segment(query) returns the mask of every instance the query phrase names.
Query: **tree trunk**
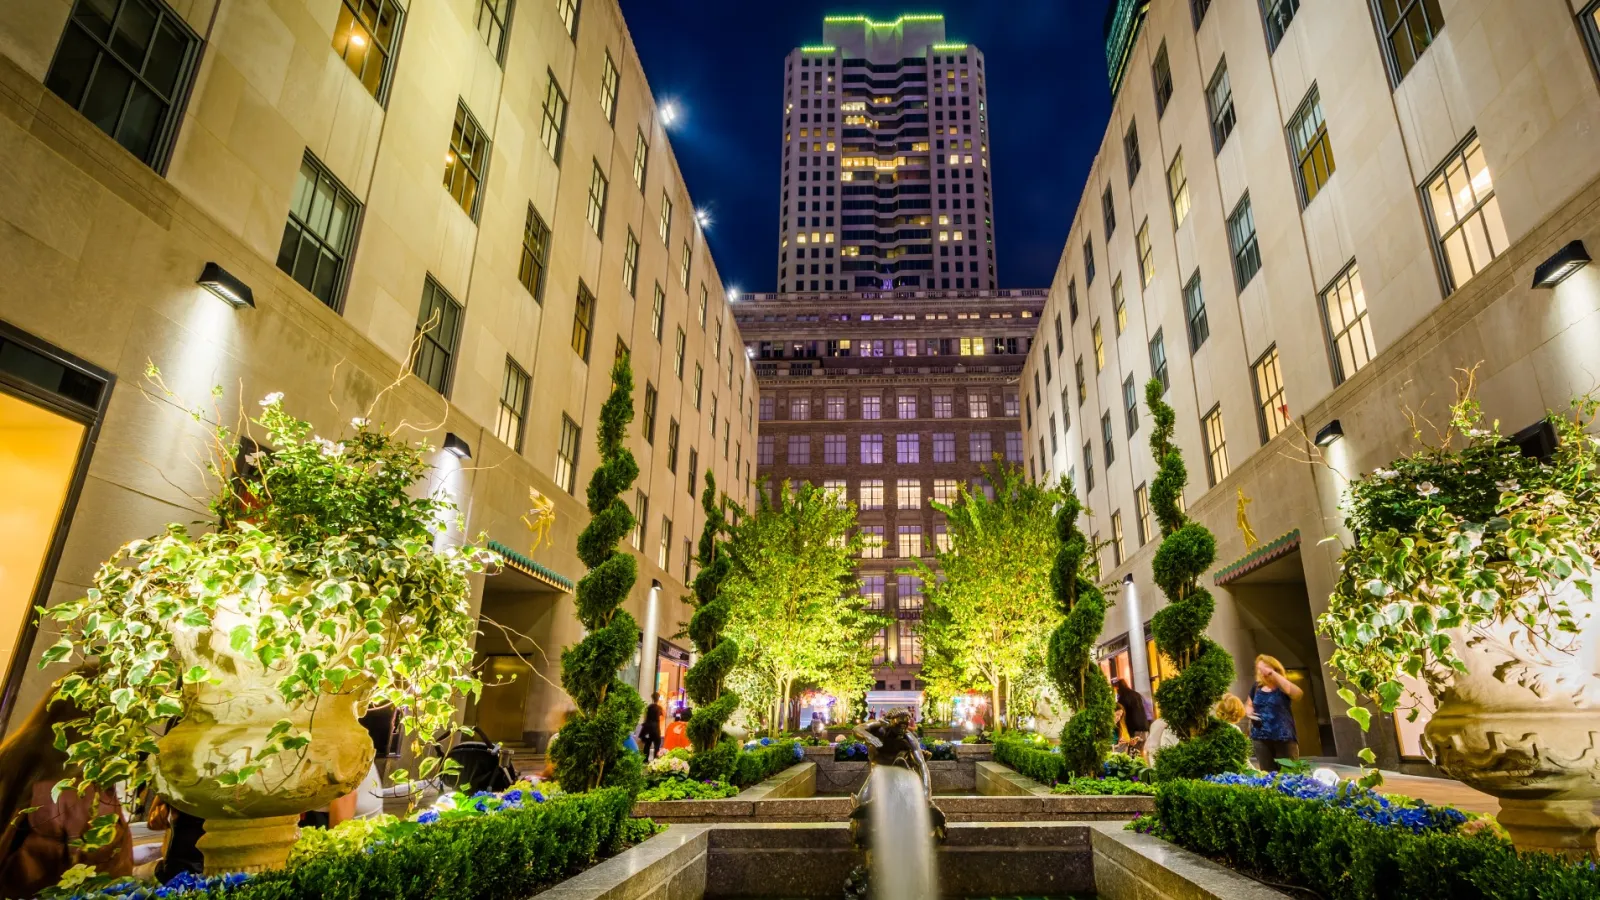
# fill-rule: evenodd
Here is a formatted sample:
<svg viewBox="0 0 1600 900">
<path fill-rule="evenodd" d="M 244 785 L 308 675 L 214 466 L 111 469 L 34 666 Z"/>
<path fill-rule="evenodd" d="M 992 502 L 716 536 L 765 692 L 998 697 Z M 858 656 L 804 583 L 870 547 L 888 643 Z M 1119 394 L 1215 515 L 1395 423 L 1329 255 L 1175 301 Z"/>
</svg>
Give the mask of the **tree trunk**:
<svg viewBox="0 0 1600 900">
<path fill-rule="evenodd" d="M 782 682 L 780 690 L 780 702 L 778 714 L 774 721 L 774 729 L 772 735 L 775 739 L 787 729 L 790 693 L 792 688 L 792 679 L 787 679 Z"/>
<path fill-rule="evenodd" d="M 991 712 L 991 729 L 997 733 L 1002 730 L 1002 690 L 1001 679 L 998 676 L 991 678 L 992 707 Z"/>
</svg>

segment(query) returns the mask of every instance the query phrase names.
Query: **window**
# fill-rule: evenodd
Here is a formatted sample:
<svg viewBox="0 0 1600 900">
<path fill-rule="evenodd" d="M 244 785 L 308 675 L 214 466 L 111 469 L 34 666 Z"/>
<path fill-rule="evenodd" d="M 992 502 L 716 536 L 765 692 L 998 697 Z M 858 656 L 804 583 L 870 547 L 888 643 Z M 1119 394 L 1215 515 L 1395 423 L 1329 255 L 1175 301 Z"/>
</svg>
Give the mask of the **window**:
<svg viewBox="0 0 1600 900">
<path fill-rule="evenodd" d="M 1092 236 L 1085 239 L 1083 250 L 1085 269 L 1086 285 L 1092 285 L 1095 273 L 1095 268 L 1093 252 Z"/>
<path fill-rule="evenodd" d="M 338 310 L 343 291 L 349 246 L 360 216 L 361 205 L 308 151 L 303 158 L 277 259 L 277 266 L 329 307 Z"/>
<path fill-rule="evenodd" d="M 1288 416 L 1278 352 L 1274 344 L 1253 366 L 1253 379 L 1261 439 L 1264 444 L 1285 429 L 1288 423 Z"/>
<path fill-rule="evenodd" d="M 670 246 L 670 236 L 672 209 L 672 203 L 666 192 L 663 190 L 661 213 L 659 223 L 659 233 L 664 246 Z"/>
<path fill-rule="evenodd" d="M 1101 421 L 1103 450 L 1105 466 L 1108 470 L 1115 460 L 1114 432 L 1110 412 L 1103 413 Z"/>
<path fill-rule="evenodd" d="M 458 347 L 463 307 L 429 275 L 425 281 L 416 329 L 412 372 L 439 393 L 448 397 L 452 380 L 454 357 Z"/>
<path fill-rule="evenodd" d="M 46 79 L 46 86 L 145 164 L 160 172 L 165 166 L 176 130 L 179 104 L 193 74 L 199 39 L 178 15 L 159 0 L 127 0 L 121 4 L 95 0 L 77 0 Z"/>
<path fill-rule="evenodd" d="M 653 445 L 659 399 L 658 392 L 653 385 L 647 382 L 644 393 L 641 432 L 647 444 Z"/>
<path fill-rule="evenodd" d="M 1100 320 L 1096 319 L 1092 326 L 1092 335 L 1095 364 L 1095 370 L 1097 374 L 1104 370 L 1106 362 L 1105 355 L 1105 347 Z"/>
<path fill-rule="evenodd" d="M 1301 0 L 1261 0 L 1269 48 L 1269 52 L 1275 51 L 1295 16 Z"/>
<path fill-rule="evenodd" d="M 865 464 L 883 464 L 883 439 L 881 434 L 862 434 L 860 438 L 859 446 L 860 454 L 860 463 Z"/>
<path fill-rule="evenodd" d="M 556 0 L 558 15 L 569 37 L 575 38 L 578 24 L 580 0 Z"/>
<path fill-rule="evenodd" d="M 885 602 L 885 576 L 879 575 L 861 576 L 860 593 L 865 600 L 867 608 L 875 610 L 883 610 Z"/>
<path fill-rule="evenodd" d="M 1230 80 L 1225 59 L 1220 59 L 1217 68 L 1207 88 L 1206 94 L 1214 149 L 1218 151 L 1224 146 L 1236 124 L 1236 113 L 1234 107 Z"/>
<path fill-rule="evenodd" d="M 1128 434 L 1130 438 L 1138 431 L 1138 393 L 1134 376 L 1130 374 L 1123 383 L 1123 398 L 1125 414 L 1125 422 Z"/>
<path fill-rule="evenodd" d="M 968 412 L 970 418 L 989 418 L 989 394 L 985 391 L 969 391 L 968 398 Z"/>
<path fill-rule="evenodd" d="M 696 363 L 693 384 L 693 398 L 694 408 L 699 411 L 702 408 L 703 386 L 703 368 L 700 363 Z"/>
<path fill-rule="evenodd" d="M 511 357 L 507 355 L 494 434 L 504 443 L 520 454 L 523 444 L 523 426 L 527 410 L 530 377 Z"/>
<path fill-rule="evenodd" d="M 922 536 L 922 530 L 920 525 L 899 525 L 897 529 L 897 545 L 898 557 L 906 559 L 913 559 L 921 556 L 923 547 Z M 902 600 L 906 598 L 902 594 Z"/>
<path fill-rule="evenodd" d="M 676 377 L 681 381 L 683 376 L 686 351 L 686 334 L 681 327 L 676 329 L 673 369 Z"/>
<path fill-rule="evenodd" d="M 932 435 L 933 451 L 933 463 L 956 463 L 955 437 L 954 433 L 936 433 Z"/>
<path fill-rule="evenodd" d="M 1057 428 L 1057 420 L 1056 416 L 1052 414 L 1048 418 L 1050 441 L 1050 450 L 1048 456 L 1052 456 L 1059 451 L 1059 444 Z M 1040 443 L 1041 456 L 1046 456 L 1043 439 L 1041 436 Z"/>
<path fill-rule="evenodd" d="M 1064 353 L 1064 332 L 1061 318 L 1058 313 L 1054 319 L 1056 347 L 1058 356 Z"/>
<path fill-rule="evenodd" d="M 698 464 L 699 460 L 697 448 L 691 447 L 689 451 L 688 460 L 688 465 L 687 492 L 690 497 L 695 497 L 697 492 L 698 478 Z"/>
<path fill-rule="evenodd" d="M 757 465 L 762 466 L 770 466 L 774 464 L 775 458 L 774 454 L 775 444 L 775 439 L 773 435 L 759 435 L 757 442 Z"/>
<path fill-rule="evenodd" d="M 559 164 L 563 145 L 563 137 L 567 106 L 567 100 L 560 87 L 553 72 L 547 71 L 547 86 L 541 121 L 540 135 L 541 141 L 550 153 L 553 159 Z"/>
<path fill-rule="evenodd" d="M 489 153 L 489 139 L 463 102 L 458 100 L 458 107 L 452 130 L 443 181 L 444 186 L 465 212 L 476 221 L 479 209 L 480 188 Z"/>
<path fill-rule="evenodd" d="M 897 575 L 897 609 L 904 611 L 921 609 L 923 605 L 923 586 L 921 578 L 913 575 Z M 912 662 L 905 652 L 907 637 L 913 637 L 914 633 L 908 628 L 903 627 L 901 632 L 902 644 L 901 660 L 908 663 Z M 918 529 L 917 542 L 920 546 L 920 526 L 910 526 Z M 922 552 L 919 545 L 918 556 Z"/>
<path fill-rule="evenodd" d="M 630 539 L 632 546 L 636 549 L 641 549 L 645 534 L 649 503 L 647 495 L 642 491 L 636 489 L 636 500 L 634 510 L 634 524 Z"/>
<path fill-rule="evenodd" d="M 1087 399 L 1087 387 L 1084 372 L 1083 360 L 1081 356 L 1075 361 L 1075 377 L 1076 383 L 1078 404 L 1081 406 Z"/>
<path fill-rule="evenodd" d="M 404 11 L 396 0 L 343 0 L 333 38 L 333 48 L 372 96 L 382 104 L 385 100 L 391 64 L 400 32 Z"/>
<path fill-rule="evenodd" d="M 861 418 L 865 420 L 875 420 L 881 418 L 881 396 L 873 394 L 871 395 L 863 394 L 861 398 Z"/>
<path fill-rule="evenodd" d="M 642 129 L 636 131 L 636 142 L 633 166 L 633 177 L 637 187 L 643 192 L 648 163 L 649 147 Z"/>
<path fill-rule="evenodd" d="M 947 419 L 953 417 L 953 395 L 948 392 L 934 392 L 933 397 L 933 417 L 937 419 Z"/>
<path fill-rule="evenodd" d="M 1173 94 L 1173 81 L 1165 41 L 1160 47 L 1154 60 L 1152 68 L 1156 107 L 1158 112 L 1158 119 L 1162 116 Z"/>
<path fill-rule="evenodd" d="M 1208 484 L 1214 486 L 1229 474 L 1224 427 L 1219 405 L 1206 414 L 1202 421 L 1202 435 L 1207 464 Z"/>
<path fill-rule="evenodd" d="M 1149 342 L 1149 352 L 1152 376 L 1161 383 L 1163 395 L 1170 387 L 1167 363 L 1167 356 L 1164 344 L 1163 331 L 1159 328 Z"/>
<path fill-rule="evenodd" d="M 1108 184 L 1102 196 L 1103 218 L 1108 238 L 1114 232 L 1116 225 L 1116 219 L 1114 207 L 1112 189 Z"/>
<path fill-rule="evenodd" d="M 708 289 L 702 281 L 700 298 L 697 311 L 697 322 L 704 332 L 706 323 L 708 302 Z"/>
<path fill-rule="evenodd" d="M 680 423 L 675 419 L 669 419 L 667 455 L 667 463 L 669 471 L 675 474 L 677 473 L 680 438 Z"/>
<path fill-rule="evenodd" d="M 497 62 L 503 64 L 506 46 L 506 36 L 514 0 L 478 0 L 477 31 L 495 57 Z"/>
<path fill-rule="evenodd" d="M 1600 0 L 1594 0 L 1580 16 L 1582 30 L 1588 41 L 1591 54 L 1596 66 L 1600 68 Z"/>
<path fill-rule="evenodd" d="M 1119 509 L 1113 513 L 1111 518 L 1113 562 L 1113 566 L 1120 566 L 1126 558 L 1126 551 L 1121 513 Z"/>
<path fill-rule="evenodd" d="M 581 431 L 578 425 L 563 413 L 561 432 L 554 474 L 555 481 L 559 486 L 570 494 L 574 493 Z M 691 464 L 694 456 L 691 452 Z"/>
<path fill-rule="evenodd" d="M 1184 289 L 1184 303 L 1191 353 L 1196 352 L 1204 343 L 1209 336 L 1209 328 L 1199 271 L 1197 270 Z"/>
<path fill-rule="evenodd" d="M 578 281 L 578 300 L 573 305 L 573 351 L 586 362 L 589 362 L 589 337 L 594 335 L 595 319 L 595 297 L 584 283 Z"/>
<path fill-rule="evenodd" d="M 1148 218 L 1141 225 L 1136 237 L 1136 245 L 1140 262 L 1140 278 L 1141 288 L 1148 288 L 1155 276 L 1152 244 L 1149 237 Z M 1119 314 L 1119 334 L 1126 324 L 1125 312 Z M 1187 188 L 1185 184 L 1185 193 Z"/>
<path fill-rule="evenodd" d="M 759 405 L 759 417 L 761 421 L 771 421 L 775 419 L 775 415 L 776 402 L 775 397 L 769 395 L 765 395 L 760 398 Z"/>
<path fill-rule="evenodd" d="M 806 394 L 791 394 L 789 401 L 789 419 L 798 421 L 809 420 L 810 416 L 810 396 Z"/>
<path fill-rule="evenodd" d="M 938 552 L 950 552 L 952 545 L 947 526 L 945 522 L 936 522 L 933 526 L 934 543 Z"/>
<path fill-rule="evenodd" d="M 1485 267 L 1488 262 L 1505 250 L 1509 243 L 1495 194 L 1492 178 L 1480 143 L 1475 132 L 1445 163 L 1427 183 L 1425 189 L 1437 244 L 1447 266 L 1447 292 L 1452 292 Z"/>
<path fill-rule="evenodd" d="M 1250 198 L 1247 192 L 1228 218 L 1227 225 L 1237 289 L 1242 291 L 1261 268 L 1261 261 Z"/>
<path fill-rule="evenodd" d="M 1437 36 L 1444 23 L 1438 0 L 1381 0 L 1377 4 L 1381 27 L 1384 34 L 1384 45 L 1394 82 L 1398 85 Z M 1589 16 L 1596 14 L 1591 10 Z"/>
<path fill-rule="evenodd" d="M 1333 152 L 1320 105 L 1320 96 L 1314 84 L 1308 95 L 1288 126 L 1291 146 L 1297 161 L 1302 204 L 1308 206 L 1335 171 Z"/>
<path fill-rule="evenodd" d="M 829 420 L 843 420 L 845 416 L 846 397 L 841 394 L 830 394 L 825 397 L 825 418 Z"/>
<path fill-rule="evenodd" d="M 657 565 L 664 570 L 670 569 L 670 557 L 671 539 L 673 524 L 669 518 L 663 517 L 661 521 L 661 532 L 659 542 Z"/>
<path fill-rule="evenodd" d="M 844 465 L 847 461 L 846 436 L 841 434 L 824 435 L 825 464 L 832 465 Z"/>
<path fill-rule="evenodd" d="M 1150 503 L 1149 502 L 1147 484 L 1141 483 L 1135 490 L 1135 501 L 1137 520 L 1137 534 L 1139 543 L 1141 547 L 1152 539 L 1153 535 Z"/>
<path fill-rule="evenodd" d="M 863 510 L 875 510 L 883 508 L 883 481 L 879 479 L 865 479 L 860 482 L 860 495 L 859 508 Z"/>
<path fill-rule="evenodd" d="M 600 104 L 608 123 L 615 125 L 615 120 L 620 80 L 619 73 L 608 49 L 605 53 L 600 95 Z"/>
<path fill-rule="evenodd" d="M 1191 207 L 1191 202 L 1183 160 L 1181 147 L 1167 171 L 1167 180 L 1174 219 L 1174 228 L 1181 226 L 1186 219 Z"/>
<path fill-rule="evenodd" d="M 810 435 L 789 435 L 788 440 L 787 455 L 786 460 L 787 464 L 793 466 L 803 466 L 810 465 Z"/>
<path fill-rule="evenodd" d="M 847 482 L 842 479 L 828 479 L 823 482 L 822 488 L 825 494 L 829 495 L 838 509 L 845 509 L 849 504 Z"/>
<path fill-rule="evenodd" d="M 993 461 L 993 456 L 990 432 L 974 432 L 969 434 L 969 461 L 976 463 L 989 463 Z"/>
<path fill-rule="evenodd" d="M 636 291 L 639 256 L 639 243 L 630 226 L 627 233 L 623 263 L 623 270 L 624 286 L 630 297 L 636 297 Z"/>
<path fill-rule="evenodd" d="M 1358 267 L 1352 262 L 1321 295 L 1321 304 L 1327 333 L 1332 349 L 1335 384 L 1341 384 L 1370 362 L 1375 355 L 1375 345 Z"/>
<path fill-rule="evenodd" d="M 860 528 L 861 546 L 861 559 L 882 559 L 884 555 L 884 528 L 881 524 L 874 526 L 864 526 Z M 881 503 L 877 508 L 881 508 Z"/>
<path fill-rule="evenodd" d="M 660 343 L 664 326 L 664 320 L 666 295 L 658 281 L 654 286 L 653 301 L 650 328 L 652 336 Z"/>
<path fill-rule="evenodd" d="M 1006 447 L 1005 454 L 1007 462 L 1020 463 L 1023 457 L 1023 433 L 1019 432 L 1006 432 Z"/>
<path fill-rule="evenodd" d="M 1085 491 L 1092 491 L 1095 486 L 1095 472 L 1092 454 L 1092 442 L 1085 442 L 1083 446 L 1082 451 L 1085 473 Z"/>
<path fill-rule="evenodd" d="M 608 190 L 608 181 L 597 159 L 593 164 L 593 168 L 588 196 L 587 215 L 587 220 L 596 235 L 601 236 L 604 220 Z"/>
<path fill-rule="evenodd" d="M 680 287 L 687 291 L 690 279 L 690 275 L 692 260 L 692 249 L 690 241 L 686 239 L 684 242 L 680 259 Z"/>
<path fill-rule="evenodd" d="M 897 416 L 901 419 L 913 419 L 917 417 L 918 411 L 918 397 L 914 394 L 899 394 L 897 398 Z"/>
<path fill-rule="evenodd" d="M 920 463 L 920 436 L 915 434 L 901 434 L 896 436 L 896 458 L 898 464 L 911 464 Z"/>
<path fill-rule="evenodd" d="M 1077 296 L 1075 279 L 1069 280 L 1068 291 L 1068 301 L 1070 317 L 1070 322 L 1075 323 L 1079 315 L 1079 309 Z"/>
<path fill-rule="evenodd" d="M 690 538 L 686 536 L 683 540 L 682 551 L 682 572 L 681 576 L 682 580 L 685 584 L 691 584 L 692 565 L 694 554 L 694 541 Z"/>
<path fill-rule="evenodd" d="M 1014 418 L 1020 414 L 1020 408 L 1021 402 L 1019 396 L 1014 392 L 1009 391 L 1005 393 L 1003 400 L 1005 416 Z"/>
<path fill-rule="evenodd" d="M 1135 122 L 1129 128 L 1125 135 L 1124 142 L 1125 159 L 1129 182 L 1131 186 L 1142 167 L 1138 136 Z"/>
<path fill-rule="evenodd" d="M 921 481 L 916 479 L 902 479 L 897 481 L 897 509 L 919 509 L 922 503 L 921 494 Z"/>
</svg>

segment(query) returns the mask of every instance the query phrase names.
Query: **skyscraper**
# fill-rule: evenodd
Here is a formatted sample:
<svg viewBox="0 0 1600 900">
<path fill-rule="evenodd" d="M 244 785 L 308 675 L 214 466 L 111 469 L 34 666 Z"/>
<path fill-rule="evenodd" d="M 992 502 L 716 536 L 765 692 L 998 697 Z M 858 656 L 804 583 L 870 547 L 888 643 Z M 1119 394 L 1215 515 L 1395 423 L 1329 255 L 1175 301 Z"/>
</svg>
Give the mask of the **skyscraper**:
<svg viewBox="0 0 1600 900">
<path fill-rule="evenodd" d="M 996 283 L 984 60 L 976 46 L 946 40 L 943 15 L 907 15 L 882 23 L 857 15 L 824 18 L 824 44 L 795 48 L 785 62 L 782 181 L 778 271 L 779 292 L 920 289 L 995 289 Z"/>
</svg>

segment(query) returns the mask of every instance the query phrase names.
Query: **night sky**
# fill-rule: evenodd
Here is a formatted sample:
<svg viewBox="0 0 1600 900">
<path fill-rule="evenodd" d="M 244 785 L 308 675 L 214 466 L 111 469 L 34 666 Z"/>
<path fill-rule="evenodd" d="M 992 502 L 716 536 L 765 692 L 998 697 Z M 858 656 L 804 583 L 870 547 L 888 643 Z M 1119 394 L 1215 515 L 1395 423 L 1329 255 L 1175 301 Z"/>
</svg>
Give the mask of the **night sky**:
<svg viewBox="0 0 1600 900">
<path fill-rule="evenodd" d="M 905 13 L 943 13 L 948 40 L 976 44 L 986 55 L 999 281 L 1003 288 L 1048 287 L 1111 107 L 1101 38 L 1106 0 L 861 0 L 855 3 L 733 0 L 619 0 L 657 101 L 675 100 L 684 115 L 672 134 L 673 148 L 694 200 L 714 217 L 709 238 L 724 284 L 747 292 L 775 290 L 775 248 L 780 197 L 782 64 L 793 47 L 821 42 L 824 15 L 863 14 L 881 22 Z"/>
</svg>

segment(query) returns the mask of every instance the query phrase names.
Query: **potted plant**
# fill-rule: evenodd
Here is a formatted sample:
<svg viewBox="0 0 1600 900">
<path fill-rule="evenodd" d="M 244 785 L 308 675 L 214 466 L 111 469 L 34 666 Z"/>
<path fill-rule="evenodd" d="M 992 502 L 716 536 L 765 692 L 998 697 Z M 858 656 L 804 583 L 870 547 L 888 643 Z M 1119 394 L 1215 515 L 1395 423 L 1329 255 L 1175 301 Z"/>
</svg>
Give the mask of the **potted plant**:
<svg viewBox="0 0 1600 900">
<path fill-rule="evenodd" d="M 63 625 L 63 637 L 43 655 L 42 665 L 84 657 L 98 663 L 63 680 L 58 692 L 91 712 L 57 734 L 80 775 L 62 785 L 105 791 L 124 781 L 132 791 L 148 781 L 179 810 L 205 818 L 206 872 L 255 871 L 282 866 L 295 839 L 297 816 L 354 790 L 372 764 L 373 744 L 357 718 L 369 705 L 393 705 L 418 754 L 420 741 L 450 727 L 457 696 L 480 689 L 469 669 L 476 623 L 471 613 L 469 576 L 496 562 L 493 554 L 474 545 L 447 547 L 438 539 L 455 508 L 445 499 L 412 495 L 427 470 L 424 445 L 412 445 L 358 417 L 342 440 L 326 439 L 284 409 L 281 394 L 271 394 L 253 421 L 262 446 L 224 427 L 215 428 L 209 473 L 219 484 L 203 529 L 173 524 L 156 536 L 127 543 L 99 569 L 86 596 L 40 611 Z M 108 839 L 115 820 L 97 821 L 89 839 Z M 425 758 L 418 775 L 431 775 L 440 760 Z"/>
<path fill-rule="evenodd" d="M 1598 406 L 1592 398 L 1576 401 L 1571 414 L 1549 417 L 1560 442 L 1548 460 L 1527 457 L 1493 425 L 1487 428 L 1467 386 L 1440 441 L 1354 482 L 1347 492 L 1347 519 L 1356 541 L 1341 557 L 1342 573 L 1319 626 L 1336 647 L 1329 663 L 1349 686 L 1339 692 L 1364 730 L 1371 714 L 1356 703 L 1358 691 L 1388 714 L 1405 707 L 1414 721 L 1420 708 L 1411 686 L 1424 686 L 1438 705 L 1423 734 L 1423 745 L 1436 765 L 1452 776 L 1501 800 L 1500 820 L 1519 847 L 1593 855 L 1600 821 L 1593 810 L 1600 795 L 1600 621 L 1593 598 L 1593 566 L 1600 549 L 1600 444 L 1587 432 Z"/>
</svg>

